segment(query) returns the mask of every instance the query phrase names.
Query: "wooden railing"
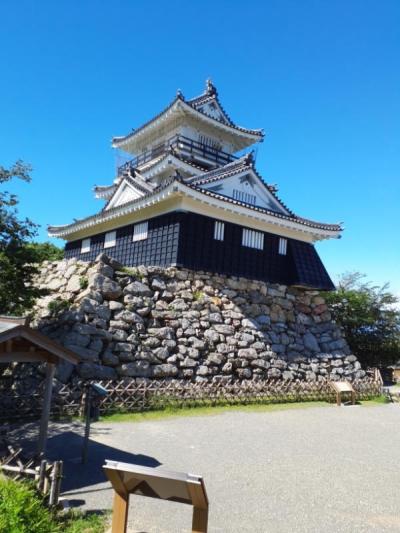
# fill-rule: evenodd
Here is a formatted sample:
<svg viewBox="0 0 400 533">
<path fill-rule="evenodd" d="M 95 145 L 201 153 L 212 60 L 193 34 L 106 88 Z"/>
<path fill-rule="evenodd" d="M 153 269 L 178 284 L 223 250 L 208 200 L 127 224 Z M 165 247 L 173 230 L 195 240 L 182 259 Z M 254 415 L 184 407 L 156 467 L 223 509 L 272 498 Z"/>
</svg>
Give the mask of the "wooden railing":
<svg viewBox="0 0 400 533">
<path fill-rule="evenodd" d="M 131 168 L 136 168 L 152 160 L 165 153 L 171 147 L 184 156 L 195 160 L 198 158 L 205 159 L 209 164 L 218 166 L 227 164 L 237 159 L 237 157 L 214 147 L 194 140 L 184 136 L 176 135 L 162 143 L 148 150 L 129 161 L 118 167 L 118 176 Z"/>
<path fill-rule="evenodd" d="M 143 411 L 171 406 L 217 405 L 221 403 L 232 404 L 259 403 L 279 403 L 292 401 L 335 400 L 334 396 L 328 380 L 309 382 L 298 380 L 267 379 L 241 380 L 215 378 L 211 381 L 197 382 L 176 379 L 152 380 L 127 378 L 117 381 L 99 381 L 109 394 L 100 400 L 99 407 L 101 413 L 108 413 L 118 411 Z M 37 391 L 25 395 L 13 390 L 0 390 L 0 420 L 12 421 L 11 420 L 36 418 L 40 415 L 42 403 L 42 395 L 40 387 Z M 51 411 L 53 417 L 74 416 L 81 415 L 83 411 L 86 381 L 59 386 L 54 392 Z M 382 394 L 382 383 L 372 374 L 364 378 L 351 382 L 357 394 L 357 399 L 366 399 Z"/>
<path fill-rule="evenodd" d="M 40 457 L 33 456 L 25 457 L 21 447 L 15 447 L 8 441 L 6 428 L 0 428 L 0 473 L 16 480 L 28 478 L 33 480 L 38 491 L 43 495 L 48 506 L 52 507 L 57 505 L 59 500 L 63 470 L 63 461 L 58 461 L 50 462 Z"/>
</svg>

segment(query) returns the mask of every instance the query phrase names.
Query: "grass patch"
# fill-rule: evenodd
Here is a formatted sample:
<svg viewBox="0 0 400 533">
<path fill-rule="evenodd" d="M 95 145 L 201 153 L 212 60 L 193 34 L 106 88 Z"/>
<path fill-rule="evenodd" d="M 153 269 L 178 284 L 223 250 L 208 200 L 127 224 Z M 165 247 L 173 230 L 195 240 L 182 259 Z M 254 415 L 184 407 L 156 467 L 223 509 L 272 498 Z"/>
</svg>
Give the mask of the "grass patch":
<svg viewBox="0 0 400 533">
<path fill-rule="evenodd" d="M 263 404 L 259 403 L 247 404 L 207 406 L 179 407 L 172 407 L 168 406 L 163 409 L 157 409 L 141 412 L 119 412 L 101 416 L 99 421 L 112 422 L 138 422 L 158 420 L 177 417 L 212 416 L 234 411 L 255 412 L 272 412 L 288 410 L 305 409 L 323 407 L 336 407 L 336 404 L 325 401 L 306 401 L 304 402 L 292 402 Z M 386 397 L 382 395 L 368 400 L 359 401 L 357 404 L 365 407 L 385 404 L 389 402 Z"/>
<path fill-rule="evenodd" d="M 44 506 L 42 498 L 38 495 L 33 486 L 27 483 L 18 483 L 10 479 L 4 477 L 0 477 L 0 533 L 58 533 L 60 530 L 51 511 Z"/>
<path fill-rule="evenodd" d="M 133 267 L 121 266 L 117 271 L 123 273 L 141 280 L 145 277 L 144 276 L 137 268 Z"/>
<path fill-rule="evenodd" d="M 163 409 L 144 411 L 146 412 L 124 413 L 117 413 L 101 416 L 99 421 L 114 422 L 139 422 L 149 420 L 157 420 L 174 417 L 211 416 L 233 411 L 260 412 L 269 412 L 298 409 L 305 409 L 315 407 L 324 407 L 332 405 L 327 402 L 321 401 L 312 401 L 308 402 L 296 402 L 265 404 L 226 405 L 210 406 L 181 407 L 167 407 Z"/>
<path fill-rule="evenodd" d="M 79 282 L 80 288 L 81 290 L 85 290 L 88 286 L 89 282 L 88 278 L 86 276 L 82 276 L 79 278 Z"/>
<path fill-rule="evenodd" d="M 104 533 L 108 524 L 107 514 L 79 513 L 72 511 L 62 515 L 46 507 L 42 495 L 38 493 L 33 484 L 25 481 L 16 481 L 0 475 L 0 533 Z"/>
<path fill-rule="evenodd" d="M 62 527 L 62 533 L 104 533 L 108 525 L 107 514 L 90 513 L 90 512 L 85 513 L 72 511 L 60 519 Z"/>
<path fill-rule="evenodd" d="M 48 303 L 48 310 L 50 313 L 52 317 L 56 317 L 66 311 L 70 308 L 70 302 L 67 300 L 60 298 L 56 298 Z"/>
<path fill-rule="evenodd" d="M 386 404 L 390 403 L 389 399 L 384 395 L 381 395 L 374 397 L 369 400 L 364 400 L 360 402 L 359 403 L 364 406 L 370 406 Z"/>
</svg>

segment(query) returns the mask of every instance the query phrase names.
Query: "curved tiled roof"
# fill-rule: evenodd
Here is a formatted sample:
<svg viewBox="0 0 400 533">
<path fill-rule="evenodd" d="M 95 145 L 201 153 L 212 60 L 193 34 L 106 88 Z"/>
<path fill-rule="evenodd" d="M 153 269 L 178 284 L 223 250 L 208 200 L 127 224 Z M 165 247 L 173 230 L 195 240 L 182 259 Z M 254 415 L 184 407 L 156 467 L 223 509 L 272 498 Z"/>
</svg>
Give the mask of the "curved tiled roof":
<svg viewBox="0 0 400 533">
<path fill-rule="evenodd" d="M 180 102 L 189 109 L 197 113 L 216 124 L 224 127 L 229 128 L 248 135 L 256 136 L 260 138 L 264 138 L 264 132 L 260 129 L 252 129 L 244 128 L 233 123 L 226 113 L 218 100 L 218 103 L 229 120 L 228 124 L 210 116 L 207 114 L 197 109 L 198 103 L 203 96 L 201 96 L 191 100 L 186 100 L 182 94 L 179 91 L 173 101 L 163 110 L 154 117 L 137 128 L 127 135 L 119 137 L 114 137 L 112 140 L 112 144 L 116 147 L 122 143 L 132 138 L 142 131 L 148 126 L 156 121 L 171 109 L 179 102 Z M 210 95 L 203 95 L 207 98 L 210 98 Z"/>
<path fill-rule="evenodd" d="M 222 105 L 218 97 L 218 92 L 216 88 L 212 83 L 211 80 L 207 80 L 206 83 L 206 91 L 197 97 L 187 100 L 187 104 L 188 103 L 197 109 L 199 107 L 205 104 L 212 102 L 217 102 L 217 103 L 229 124 L 230 126 L 236 126 Z"/>
<path fill-rule="evenodd" d="M 172 147 L 168 147 L 171 149 L 164 154 L 158 158 L 153 162 L 147 166 L 142 170 L 143 173 L 147 172 L 164 161 L 166 159 L 172 155 L 174 157 L 184 163 L 197 170 L 204 172 L 204 168 L 197 165 L 181 156 L 179 153 L 172 149 Z"/>
<path fill-rule="evenodd" d="M 232 204 L 239 205 L 250 209 L 254 211 L 263 212 L 267 214 L 293 222 L 295 222 L 312 228 L 335 232 L 344 230 L 340 224 L 332 224 L 316 222 L 293 214 L 291 215 L 286 215 L 266 208 L 245 203 L 240 201 L 200 187 L 193 185 L 188 186 L 208 196 L 212 196 L 221 200 L 226 201 Z"/>
<path fill-rule="evenodd" d="M 339 233 L 343 229 L 340 224 L 332 224 L 316 222 L 296 215 L 288 215 L 265 208 L 248 204 L 206 189 L 185 182 L 178 174 L 165 181 L 151 192 L 139 198 L 118 206 L 113 207 L 109 209 L 67 225 L 61 226 L 48 226 L 48 230 L 50 234 L 59 235 L 71 233 L 89 226 L 93 226 L 105 219 L 113 218 L 128 213 L 145 200 L 149 200 L 175 183 L 192 190 L 203 195 L 257 212 L 261 213 L 293 223 L 314 229 Z"/>
<path fill-rule="evenodd" d="M 236 161 L 205 173 L 201 175 L 192 177 L 187 180 L 187 183 L 195 185 L 202 185 L 214 182 L 234 175 L 246 170 L 252 170 L 259 179 L 262 184 L 279 204 L 290 214 L 294 216 L 294 214 L 278 196 L 276 193 L 276 187 L 266 184 L 262 177 L 255 168 L 253 156 L 251 152 L 250 152 Z"/>
<path fill-rule="evenodd" d="M 152 191 L 151 192 L 139 182 L 134 178 L 136 177 L 127 174 L 123 177 L 118 185 L 117 185 L 115 190 L 112 196 L 108 199 L 107 203 L 103 206 L 102 212 L 106 211 L 109 205 L 112 201 L 119 188 L 123 182 L 127 182 L 131 184 L 132 186 L 144 194 L 142 195 L 145 196 L 152 193 L 155 189 L 155 187 L 152 187 Z"/>
</svg>

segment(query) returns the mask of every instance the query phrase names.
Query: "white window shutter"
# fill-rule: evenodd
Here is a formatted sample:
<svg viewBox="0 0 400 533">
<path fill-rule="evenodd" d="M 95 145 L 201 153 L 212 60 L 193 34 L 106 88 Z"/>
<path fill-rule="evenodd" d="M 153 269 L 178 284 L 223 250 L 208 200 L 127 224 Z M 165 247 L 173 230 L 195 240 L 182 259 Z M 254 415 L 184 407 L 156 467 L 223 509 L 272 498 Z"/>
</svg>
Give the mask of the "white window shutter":
<svg viewBox="0 0 400 533">
<path fill-rule="evenodd" d="M 283 238 L 280 238 L 279 241 L 279 254 L 282 255 L 286 255 L 287 253 L 287 239 Z"/>
<path fill-rule="evenodd" d="M 105 248 L 110 248 L 115 246 L 116 244 L 116 231 L 112 231 L 105 234 L 104 247 Z"/>
<path fill-rule="evenodd" d="M 83 239 L 81 245 L 81 253 L 86 253 L 90 251 L 91 243 L 91 239 L 89 238 L 85 238 L 87 239 Z"/>
<path fill-rule="evenodd" d="M 133 242 L 144 240 L 148 238 L 148 223 L 147 221 L 135 225 L 134 227 L 133 236 Z"/>
<path fill-rule="evenodd" d="M 224 239 L 224 223 L 219 221 L 215 221 L 214 226 L 214 239 L 217 240 L 223 241 Z"/>
<path fill-rule="evenodd" d="M 243 228 L 242 233 L 242 246 L 263 250 L 264 248 L 264 234 L 260 232 Z"/>
</svg>

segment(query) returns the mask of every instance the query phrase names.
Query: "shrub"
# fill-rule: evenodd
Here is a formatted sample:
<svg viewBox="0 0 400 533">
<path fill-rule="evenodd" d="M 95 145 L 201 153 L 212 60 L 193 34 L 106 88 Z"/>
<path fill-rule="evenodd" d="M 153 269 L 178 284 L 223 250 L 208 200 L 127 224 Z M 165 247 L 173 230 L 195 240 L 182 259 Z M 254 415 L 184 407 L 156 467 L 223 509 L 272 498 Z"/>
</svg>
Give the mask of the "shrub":
<svg viewBox="0 0 400 533">
<path fill-rule="evenodd" d="M 81 289 L 84 290 L 88 287 L 88 282 L 89 284 L 88 278 L 85 276 L 81 276 L 79 279 L 79 284 Z"/>
<path fill-rule="evenodd" d="M 193 297 L 195 301 L 201 300 L 204 296 L 204 293 L 202 291 L 198 290 L 196 290 L 195 292 L 194 290 Z"/>
<path fill-rule="evenodd" d="M 48 305 L 48 309 L 51 315 L 53 316 L 57 316 L 63 312 L 68 310 L 70 306 L 70 303 L 66 300 L 59 298 L 56 299 L 51 301 L 50 301 Z"/>
<path fill-rule="evenodd" d="M 0 476 L 0 533 L 57 533 L 61 530 L 55 521 L 51 511 L 44 506 L 42 499 L 37 493 L 33 487 L 28 484 L 14 481 Z"/>
</svg>

